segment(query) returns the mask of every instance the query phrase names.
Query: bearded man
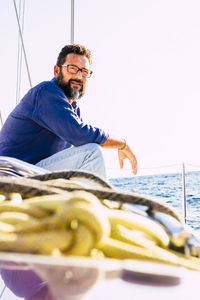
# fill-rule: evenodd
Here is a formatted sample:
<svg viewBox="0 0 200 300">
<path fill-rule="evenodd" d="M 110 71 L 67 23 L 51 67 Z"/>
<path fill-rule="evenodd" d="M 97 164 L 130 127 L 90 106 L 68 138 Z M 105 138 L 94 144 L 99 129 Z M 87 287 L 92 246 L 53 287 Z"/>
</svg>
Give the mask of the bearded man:
<svg viewBox="0 0 200 300">
<path fill-rule="evenodd" d="M 54 68 L 54 78 L 50 81 L 46 81 L 41 83 L 29 90 L 29 91 L 15 108 L 8 117 L 0 133 L 0 155 L 11 157 L 36 165 L 50 171 L 63 170 L 82 170 L 91 172 L 105 178 L 106 176 L 103 156 L 101 151 L 101 147 L 110 148 L 117 148 L 120 166 L 123 167 L 123 160 L 128 158 L 131 164 L 133 173 L 137 174 L 137 160 L 131 149 L 124 139 L 111 137 L 108 133 L 101 129 L 85 123 L 80 116 L 80 109 L 77 104 L 77 100 L 81 98 L 85 93 L 88 78 L 93 74 L 90 68 L 92 63 L 90 50 L 78 44 L 72 45 L 67 45 L 61 50 Z"/>
<path fill-rule="evenodd" d="M 76 102 L 84 95 L 88 78 L 93 74 L 90 68 L 92 63 L 90 51 L 81 45 L 74 44 L 65 46 L 61 51 L 58 57 L 56 66 L 54 68 L 54 78 L 50 81 L 43 82 L 32 88 L 24 97 L 8 117 L 0 133 L 0 155 L 3 156 L 13 157 L 31 164 L 36 165 L 50 171 L 75 169 L 89 171 L 105 178 L 105 167 L 101 147 L 112 148 L 118 149 L 120 166 L 123 167 L 123 159 L 128 158 L 131 164 L 133 173 L 137 174 L 137 159 L 124 139 L 113 138 L 101 129 L 88 124 L 84 123 L 80 115 L 80 110 Z M 53 300 L 48 290 L 45 282 L 36 275 L 33 271 L 7 270 L 1 269 L 1 275 L 5 283 L 13 292 L 17 296 L 22 297 L 28 300 L 49 299 Z"/>
</svg>

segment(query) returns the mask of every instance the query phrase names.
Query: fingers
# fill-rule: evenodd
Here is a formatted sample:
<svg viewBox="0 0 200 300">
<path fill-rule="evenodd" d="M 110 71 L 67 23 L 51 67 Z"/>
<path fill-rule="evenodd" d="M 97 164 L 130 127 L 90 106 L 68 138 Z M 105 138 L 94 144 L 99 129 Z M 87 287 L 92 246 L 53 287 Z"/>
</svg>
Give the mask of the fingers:
<svg viewBox="0 0 200 300">
<path fill-rule="evenodd" d="M 128 159 L 130 161 L 132 169 L 133 174 L 136 175 L 137 173 L 137 160 L 135 156 L 129 147 L 127 146 L 125 150 L 120 150 L 118 151 L 118 155 L 120 167 L 120 169 L 122 169 L 124 165 L 124 159 Z"/>
<path fill-rule="evenodd" d="M 137 175 L 137 164 L 132 164 L 132 171 L 134 175 Z"/>
<path fill-rule="evenodd" d="M 136 157 L 134 155 L 134 158 L 132 162 L 131 160 L 132 170 L 133 174 L 136 175 L 137 173 L 138 166 Z"/>
<path fill-rule="evenodd" d="M 119 157 L 119 161 L 120 169 L 123 169 L 123 164 L 124 166 L 123 159 Z"/>
</svg>

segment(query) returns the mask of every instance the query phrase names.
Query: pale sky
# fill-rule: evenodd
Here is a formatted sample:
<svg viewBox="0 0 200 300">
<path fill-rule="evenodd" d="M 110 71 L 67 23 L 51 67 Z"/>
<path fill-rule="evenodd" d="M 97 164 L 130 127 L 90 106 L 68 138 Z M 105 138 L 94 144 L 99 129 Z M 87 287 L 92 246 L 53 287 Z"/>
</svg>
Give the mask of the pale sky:
<svg viewBox="0 0 200 300">
<path fill-rule="evenodd" d="M 95 0 L 75 0 L 75 42 L 83 44 L 91 50 L 93 57 L 93 75 L 89 81 L 87 93 L 80 103 L 83 119 L 92 124 L 101 127 L 113 135 L 125 138 L 138 158 L 139 168 L 138 174 L 144 174 L 146 168 L 151 168 L 166 165 L 178 165 L 184 162 L 191 164 L 200 165 L 199 125 L 200 93 L 200 0 L 194 0 Z M 24 40 L 33 86 L 44 80 L 50 80 L 53 76 L 53 68 L 60 50 L 64 45 L 70 43 L 70 8 L 71 0 L 26 0 L 25 15 Z M 0 0 L 0 65 L 1 69 L 0 76 L 1 87 L 0 108 L 4 120 L 16 104 L 17 45 L 18 31 L 14 7 L 12 0 Z M 120 172 L 117 160 L 117 151 L 111 150 L 104 151 L 108 174 L 112 176 L 122 176 L 131 172 Z M 29 90 L 29 84 L 23 61 L 23 67 L 21 89 L 21 97 Z M 7 290 L 7 295 L 5 299 L 17 299 Z M 161 169 L 149 169 L 149 173 L 161 172 Z M 129 163 L 124 166 L 129 170 Z"/>
<path fill-rule="evenodd" d="M 83 44 L 91 50 L 93 57 L 93 74 L 89 81 L 87 92 L 80 104 L 83 119 L 89 123 L 104 129 L 113 135 L 125 138 L 137 157 L 139 166 L 139 175 L 144 173 L 145 168 L 185 163 L 200 165 L 199 143 L 200 55 L 200 20 L 199 16 L 200 8 L 200 0 L 142 0 L 138 1 L 130 0 L 95 0 L 75 0 L 75 42 Z M 24 32 L 24 40 L 33 86 L 44 80 L 50 80 L 53 76 L 53 68 L 60 50 L 64 45 L 70 43 L 70 18 L 71 0 L 26 0 Z M 0 49 L 1 83 L 1 109 L 4 120 L 16 103 L 17 45 L 18 31 L 13 2 L 9 0 L 1 0 L 0 9 L 0 25 L 1 45 Z M 119 171 L 116 150 L 104 150 L 107 169 L 122 177 L 125 173 Z M 23 68 L 21 88 L 21 97 L 29 90 L 29 84 L 23 61 Z M 125 167 L 130 168 L 128 162 Z"/>
</svg>

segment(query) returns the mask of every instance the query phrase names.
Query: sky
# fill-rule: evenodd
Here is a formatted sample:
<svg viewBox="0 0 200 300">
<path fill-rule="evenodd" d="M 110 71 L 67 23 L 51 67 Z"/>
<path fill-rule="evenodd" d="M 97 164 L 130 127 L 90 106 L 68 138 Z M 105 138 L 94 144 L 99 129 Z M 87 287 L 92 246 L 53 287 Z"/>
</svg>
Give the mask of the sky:
<svg viewBox="0 0 200 300">
<path fill-rule="evenodd" d="M 75 0 L 75 28 L 74 41 L 86 46 L 91 50 L 93 58 L 93 75 L 89 80 L 86 94 L 80 101 L 80 105 L 83 119 L 87 122 L 108 131 L 110 135 L 126 139 L 138 159 L 139 175 L 180 170 L 183 162 L 187 165 L 200 166 L 199 143 L 200 54 L 200 20 L 199 16 L 200 4 L 199 0 L 139 0 L 108 0 L 97 1 L 91 0 Z M 71 0 L 65 0 L 26 0 L 24 20 L 24 42 L 33 86 L 44 80 L 50 80 L 53 76 L 53 68 L 60 50 L 64 45 L 70 43 L 70 20 Z M 13 1 L 9 0 L 1 0 L 0 19 L 0 33 L 1 37 L 0 58 L 1 71 L 0 75 L 1 89 L 0 106 L 4 121 L 16 104 L 16 85 L 18 46 L 18 30 Z M 103 150 L 108 173 L 110 177 L 117 176 L 131 176 L 130 164 L 126 162 L 124 171 L 119 170 L 117 150 Z M 23 58 L 22 63 L 21 97 L 28 91 L 30 87 Z M 163 172 L 161 166 L 166 166 Z M 16 2 L 19 8 L 19 0 Z"/>
<path fill-rule="evenodd" d="M 199 16 L 200 6 L 199 0 L 100 0 L 75 0 L 75 42 L 85 45 L 91 50 L 93 58 L 93 74 L 89 81 L 86 95 L 80 101 L 82 116 L 85 121 L 108 131 L 111 135 L 124 138 L 131 147 L 138 160 L 138 175 L 181 170 L 182 161 L 188 166 L 193 165 L 200 166 L 199 122 L 200 98 L 200 20 Z M 71 0 L 26 0 L 24 20 L 24 42 L 33 86 L 44 80 L 50 80 L 53 76 L 53 69 L 59 52 L 63 46 L 70 43 L 70 18 Z M 0 77 L 1 86 L 0 105 L 3 121 L 16 105 L 16 85 L 18 46 L 18 30 L 13 1 L 9 0 L 0 0 L 0 64 L 1 68 Z M 131 176 L 130 165 L 126 162 L 124 171 L 119 170 L 116 150 L 104 150 L 107 172 L 112 177 Z M 22 65 L 21 97 L 28 91 L 30 87 L 23 58 Z M 7 288 L 3 299 L 17 299 Z M 16 0 L 18 8 L 21 1 Z"/>
</svg>

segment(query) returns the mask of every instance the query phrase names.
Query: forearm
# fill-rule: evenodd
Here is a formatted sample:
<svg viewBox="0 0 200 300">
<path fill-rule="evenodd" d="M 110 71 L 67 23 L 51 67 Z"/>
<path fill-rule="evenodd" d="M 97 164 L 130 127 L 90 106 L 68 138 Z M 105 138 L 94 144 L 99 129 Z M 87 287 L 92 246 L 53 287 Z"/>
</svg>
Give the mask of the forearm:
<svg viewBox="0 0 200 300">
<path fill-rule="evenodd" d="M 125 145 L 126 147 L 126 143 L 124 139 L 123 139 L 112 137 L 109 136 L 109 137 L 105 143 L 100 145 L 102 146 L 100 147 L 105 148 L 116 149 L 121 150 Z"/>
<path fill-rule="evenodd" d="M 117 149 L 118 149 L 118 155 L 120 166 L 120 168 L 123 168 L 123 160 L 127 158 L 130 162 L 132 167 L 133 174 L 137 175 L 137 160 L 131 149 L 126 143 L 125 139 L 121 139 L 112 137 L 109 137 L 105 143 L 100 145 L 104 148 Z"/>
</svg>

